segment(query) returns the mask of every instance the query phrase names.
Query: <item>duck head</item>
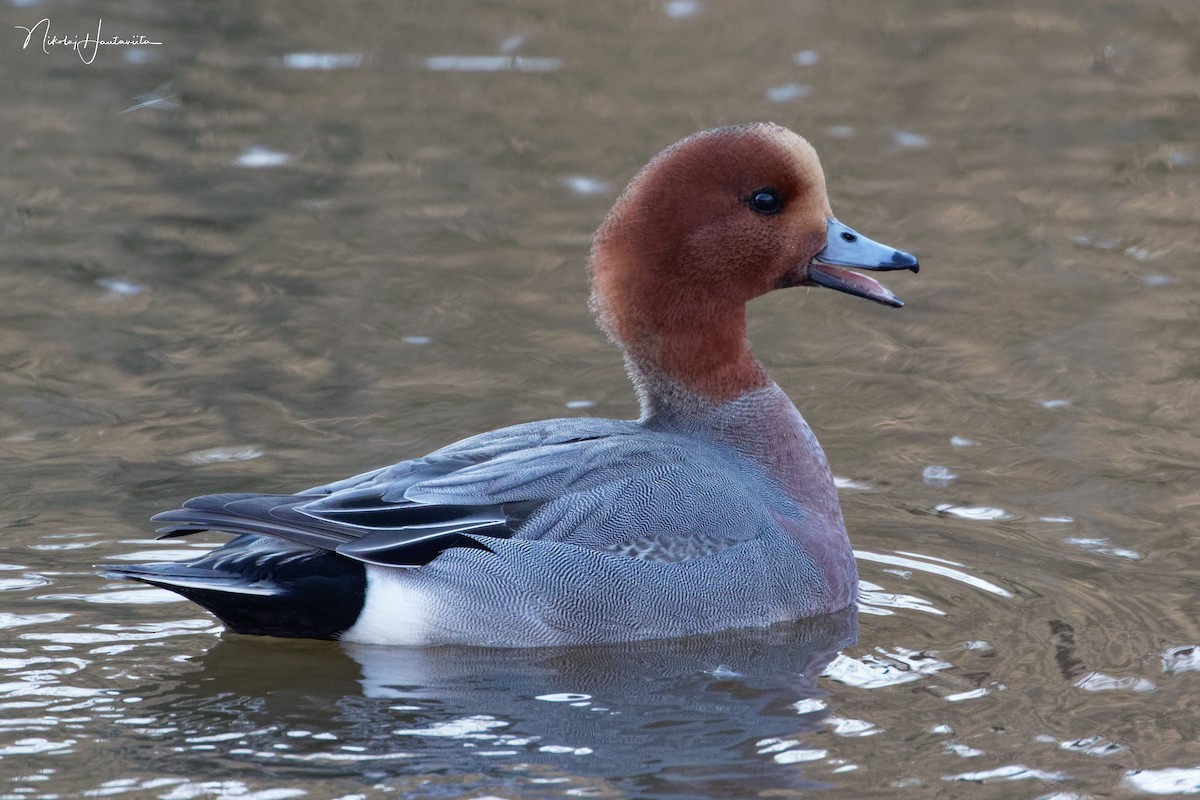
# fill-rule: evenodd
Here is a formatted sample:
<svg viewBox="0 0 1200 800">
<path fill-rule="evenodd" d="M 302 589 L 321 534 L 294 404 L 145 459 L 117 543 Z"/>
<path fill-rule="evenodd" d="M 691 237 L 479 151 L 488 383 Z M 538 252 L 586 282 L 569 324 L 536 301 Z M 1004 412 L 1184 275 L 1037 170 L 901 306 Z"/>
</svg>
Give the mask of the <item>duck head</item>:
<svg viewBox="0 0 1200 800">
<path fill-rule="evenodd" d="M 819 285 L 895 307 L 904 304 L 876 279 L 851 270 L 919 270 L 915 256 L 873 241 L 837 221 L 830 208 L 824 177 L 816 152 L 804 138 L 776 124 L 759 123 L 701 131 L 664 150 L 636 175 L 615 204 L 595 236 L 590 261 L 593 306 L 601 326 L 624 350 L 644 405 L 656 382 L 667 382 L 719 403 L 769 382 L 745 340 L 745 303 L 776 288 Z"/>
</svg>

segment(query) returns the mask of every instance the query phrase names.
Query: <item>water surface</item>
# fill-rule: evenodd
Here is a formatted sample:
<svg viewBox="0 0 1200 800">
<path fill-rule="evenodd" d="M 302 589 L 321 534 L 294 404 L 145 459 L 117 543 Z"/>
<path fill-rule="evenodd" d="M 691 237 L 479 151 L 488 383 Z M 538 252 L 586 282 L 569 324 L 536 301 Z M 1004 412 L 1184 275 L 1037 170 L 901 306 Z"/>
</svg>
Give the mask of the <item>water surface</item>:
<svg viewBox="0 0 1200 800">
<path fill-rule="evenodd" d="M 1130 797 L 1200 793 L 1200 539 L 1200 325 L 1200 143 L 1200 10 L 1187 2 L 806 3 L 687 0 L 566 6 L 548 2 L 411 4 L 10 2 L 0 8 L 0 319 L 0 599 L 0 797 L 253 798 L 502 797 Z M 924 269 L 887 280 L 908 305 L 898 312 L 824 290 L 780 292 L 752 304 L 755 349 L 818 432 L 836 472 L 865 587 L 858 615 L 694 641 L 563 651 L 398 650 L 231 637 L 201 610 L 164 592 L 99 579 L 92 564 L 197 554 L 219 536 L 153 543 L 149 515 L 205 491 L 296 491 L 510 423 L 561 415 L 633 416 L 637 411 L 617 356 L 586 315 L 587 240 L 624 182 L 657 150 L 698 128 L 768 118 L 804 133 L 822 153 L 838 218 L 877 239 L 918 253 Z M 89 64 L 64 47 L 21 49 L 23 31 L 45 16 L 59 33 L 143 34 L 161 45 L 103 48 Z"/>
</svg>

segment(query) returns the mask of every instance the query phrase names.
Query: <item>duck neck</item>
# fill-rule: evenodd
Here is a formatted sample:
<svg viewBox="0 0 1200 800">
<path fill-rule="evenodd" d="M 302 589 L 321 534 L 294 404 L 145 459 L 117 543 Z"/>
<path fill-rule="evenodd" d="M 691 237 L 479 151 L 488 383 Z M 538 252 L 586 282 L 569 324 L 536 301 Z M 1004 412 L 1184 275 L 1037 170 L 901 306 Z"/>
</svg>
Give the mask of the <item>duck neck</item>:
<svg viewBox="0 0 1200 800">
<path fill-rule="evenodd" d="M 828 463 L 815 435 L 784 391 L 772 381 L 751 350 L 746 334 L 744 305 L 722 317 L 717 311 L 679 316 L 653 333 L 646 331 L 626 347 L 626 367 L 639 395 L 642 423 L 652 428 L 683 431 L 729 445 L 767 470 L 793 499 L 829 519 L 837 529 L 842 527 L 840 508 Z"/>
<path fill-rule="evenodd" d="M 731 401 L 747 393 L 768 386 L 771 382 L 764 368 L 754 355 L 746 336 L 745 309 L 743 305 L 735 308 L 691 309 L 658 319 L 654 325 L 642 327 L 625 347 L 627 370 L 637 390 L 643 420 L 665 413 L 679 412 L 695 414 Z"/>
</svg>

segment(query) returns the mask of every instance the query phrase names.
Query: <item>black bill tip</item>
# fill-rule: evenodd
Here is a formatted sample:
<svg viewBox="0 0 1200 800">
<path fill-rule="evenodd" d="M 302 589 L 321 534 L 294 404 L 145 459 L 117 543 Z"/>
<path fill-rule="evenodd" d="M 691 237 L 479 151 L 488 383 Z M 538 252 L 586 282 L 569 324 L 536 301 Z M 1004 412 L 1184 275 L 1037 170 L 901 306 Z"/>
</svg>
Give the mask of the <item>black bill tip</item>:
<svg viewBox="0 0 1200 800">
<path fill-rule="evenodd" d="M 890 262 L 887 266 L 888 269 L 908 269 L 915 273 L 919 273 L 920 266 L 917 258 L 913 255 L 904 251 L 896 250 L 893 254 Z"/>
</svg>

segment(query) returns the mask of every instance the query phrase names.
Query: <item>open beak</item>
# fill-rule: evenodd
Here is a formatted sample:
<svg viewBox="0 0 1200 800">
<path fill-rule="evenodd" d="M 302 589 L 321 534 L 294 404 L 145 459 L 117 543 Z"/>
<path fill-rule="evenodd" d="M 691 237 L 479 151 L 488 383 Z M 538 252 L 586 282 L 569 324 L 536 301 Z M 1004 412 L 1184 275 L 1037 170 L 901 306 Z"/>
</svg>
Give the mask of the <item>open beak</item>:
<svg viewBox="0 0 1200 800">
<path fill-rule="evenodd" d="M 869 299 L 893 307 L 903 307 L 903 302 L 881 283 L 865 275 L 844 268 L 848 267 L 876 271 L 907 269 L 916 272 L 920 271 L 918 261 L 912 254 L 876 242 L 859 234 L 835 219 L 829 218 L 826 245 L 808 265 L 806 283 L 823 286 Z"/>
</svg>

